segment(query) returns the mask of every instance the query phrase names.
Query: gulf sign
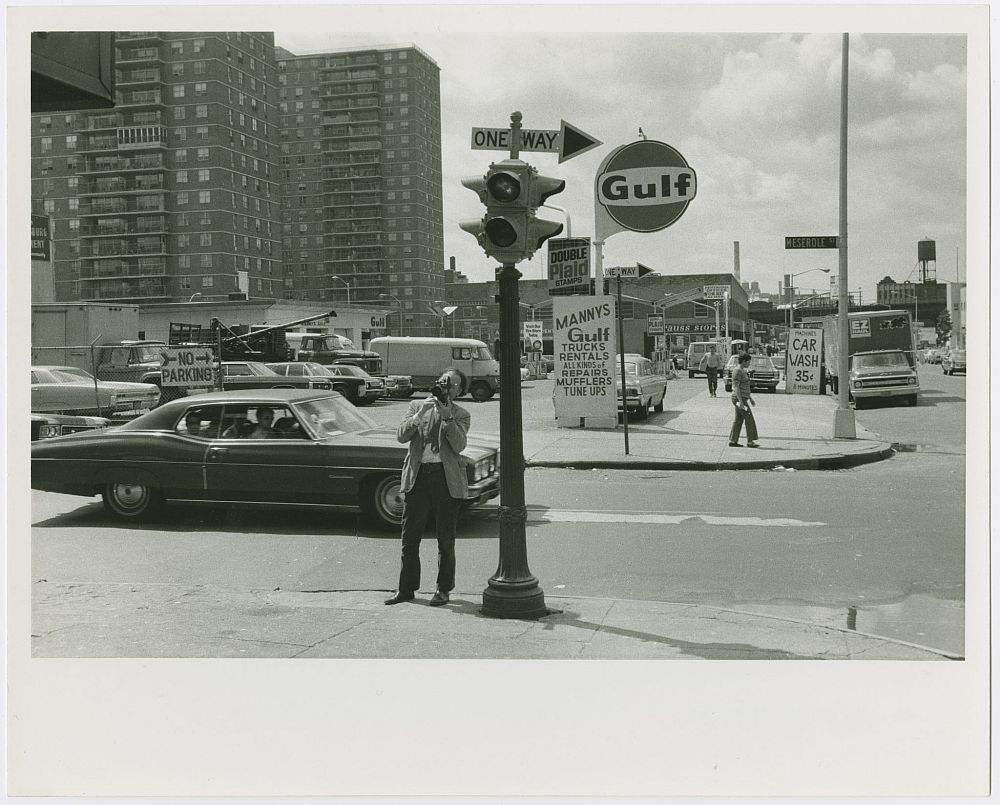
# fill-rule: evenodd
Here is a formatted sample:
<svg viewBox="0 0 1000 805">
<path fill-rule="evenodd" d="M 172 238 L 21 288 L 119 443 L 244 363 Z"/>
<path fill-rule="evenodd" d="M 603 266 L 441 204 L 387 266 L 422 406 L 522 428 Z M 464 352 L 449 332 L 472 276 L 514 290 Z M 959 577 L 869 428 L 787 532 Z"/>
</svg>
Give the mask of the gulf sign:
<svg viewBox="0 0 1000 805">
<path fill-rule="evenodd" d="M 608 158 L 596 180 L 595 195 L 598 202 L 615 222 L 626 230 L 641 232 L 653 232 L 666 228 L 679 219 L 697 193 L 697 175 L 679 152 L 668 144 L 651 140 L 643 140 L 622 146 Z"/>
</svg>

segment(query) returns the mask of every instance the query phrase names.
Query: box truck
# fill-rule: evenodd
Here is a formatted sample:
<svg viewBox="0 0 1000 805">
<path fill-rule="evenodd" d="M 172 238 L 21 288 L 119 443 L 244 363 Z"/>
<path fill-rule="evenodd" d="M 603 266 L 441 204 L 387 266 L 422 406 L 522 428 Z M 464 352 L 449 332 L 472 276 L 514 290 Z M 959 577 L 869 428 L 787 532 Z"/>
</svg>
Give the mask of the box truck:
<svg viewBox="0 0 1000 805">
<path fill-rule="evenodd" d="M 499 365 L 484 342 L 473 339 L 399 336 L 373 338 L 369 348 L 380 354 L 385 373 L 412 376 L 412 387 L 417 390 L 429 390 L 444 369 L 451 367 L 461 370 L 467 379 L 467 391 L 475 401 L 480 402 L 491 399 L 500 387 Z"/>
</svg>

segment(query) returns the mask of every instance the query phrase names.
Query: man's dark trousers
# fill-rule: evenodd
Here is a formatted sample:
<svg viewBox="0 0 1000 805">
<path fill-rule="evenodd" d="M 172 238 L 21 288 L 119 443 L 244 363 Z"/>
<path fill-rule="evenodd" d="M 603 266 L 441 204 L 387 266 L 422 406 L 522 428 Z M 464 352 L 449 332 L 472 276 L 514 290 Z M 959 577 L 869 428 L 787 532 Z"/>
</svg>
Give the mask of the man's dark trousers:
<svg viewBox="0 0 1000 805">
<path fill-rule="evenodd" d="M 421 464 L 413 488 L 405 494 L 402 528 L 402 559 L 398 590 L 405 595 L 419 590 L 421 570 L 419 552 L 421 540 L 428 518 L 433 513 L 435 520 L 438 543 L 438 562 L 437 591 L 450 592 L 454 589 L 455 573 L 455 539 L 459 502 L 450 495 L 443 467 L 440 463 Z"/>
<path fill-rule="evenodd" d="M 717 390 L 717 377 L 718 369 L 714 367 L 706 367 L 706 371 L 708 380 L 708 386 L 710 394 L 715 394 Z"/>
</svg>

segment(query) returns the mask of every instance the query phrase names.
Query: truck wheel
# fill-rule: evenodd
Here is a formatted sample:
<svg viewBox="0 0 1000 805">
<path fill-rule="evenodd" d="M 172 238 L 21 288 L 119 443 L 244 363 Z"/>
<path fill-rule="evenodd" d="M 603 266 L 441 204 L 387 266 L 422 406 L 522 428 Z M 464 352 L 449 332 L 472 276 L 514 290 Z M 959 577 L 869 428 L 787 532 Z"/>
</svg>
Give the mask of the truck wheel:
<svg viewBox="0 0 1000 805">
<path fill-rule="evenodd" d="M 689 373 L 689 378 L 693 378 L 695 377 L 695 373 L 693 370 L 689 370 L 688 375 Z"/>
<path fill-rule="evenodd" d="M 365 514 L 375 525 L 388 530 L 399 528 L 402 521 L 404 498 L 401 492 L 401 480 L 398 474 L 378 476 L 367 482 L 363 489 L 360 503 Z"/>
<path fill-rule="evenodd" d="M 332 390 L 339 393 L 351 403 L 356 405 L 356 399 L 348 387 L 343 385 L 335 384 L 332 388 Z"/>
<path fill-rule="evenodd" d="M 640 398 L 640 404 L 637 410 L 637 418 L 641 421 L 647 420 L 649 415 L 649 406 L 652 400 L 645 401 Z"/>
<path fill-rule="evenodd" d="M 493 391 L 487 383 L 480 382 L 476 382 L 471 385 L 469 391 L 472 398 L 475 402 L 485 402 L 493 397 Z"/>
<path fill-rule="evenodd" d="M 654 407 L 654 411 L 657 413 L 662 413 L 664 409 L 665 389 L 661 396 L 660 400 Z"/>
<path fill-rule="evenodd" d="M 159 511 L 165 501 L 161 489 L 140 483 L 120 482 L 107 483 L 102 491 L 103 504 L 109 512 L 120 518 L 128 520 L 139 520 L 147 518 Z"/>
</svg>

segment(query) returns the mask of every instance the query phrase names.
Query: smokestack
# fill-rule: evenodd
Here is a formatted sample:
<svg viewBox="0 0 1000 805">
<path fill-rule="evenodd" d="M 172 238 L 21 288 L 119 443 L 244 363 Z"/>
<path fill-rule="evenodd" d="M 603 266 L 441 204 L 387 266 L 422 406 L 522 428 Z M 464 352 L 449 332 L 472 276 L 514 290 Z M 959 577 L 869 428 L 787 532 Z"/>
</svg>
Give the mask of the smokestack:
<svg viewBox="0 0 1000 805">
<path fill-rule="evenodd" d="M 734 241 L 734 272 L 737 283 L 740 281 L 740 262 L 739 245 L 739 241 Z"/>
</svg>

